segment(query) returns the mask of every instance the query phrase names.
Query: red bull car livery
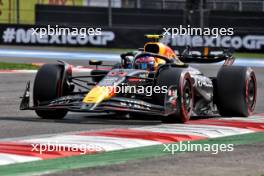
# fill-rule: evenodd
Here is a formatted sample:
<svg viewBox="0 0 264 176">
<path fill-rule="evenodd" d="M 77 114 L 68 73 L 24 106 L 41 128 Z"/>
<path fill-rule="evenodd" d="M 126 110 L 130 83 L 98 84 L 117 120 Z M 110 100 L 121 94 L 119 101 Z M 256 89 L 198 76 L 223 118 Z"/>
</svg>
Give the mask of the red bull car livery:
<svg viewBox="0 0 264 176">
<path fill-rule="evenodd" d="M 20 107 L 21 110 L 34 110 L 39 117 L 44 118 L 50 118 L 54 119 L 63 118 L 69 111 L 76 112 L 95 112 L 137 114 L 148 114 L 161 116 L 163 122 L 185 122 L 189 120 L 191 116 L 206 116 L 210 115 L 233 116 L 248 116 L 253 113 L 256 103 L 257 85 L 254 71 L 249 67 L 233 66 L 234 58 L 228 50 L 220 50 L 214 53 L 210 52 L 210 48 L 204 48 L 204 52 L 198 54 L 188 46 L 181 54 L 177 55 L 170 47 L 157 41 L 162 36 L 156 35 L 147 35 L 147 37 L 153 41 L 145 43 L 144 48 L 129 52 L 120 54 L 120 62 L 108 70 L 97 68 L 103 63 L 100 61 L 90 61 L 90 65 L 96 65 L 96 67 L 89 75 L 73 76 L 70 65 L 61 61 L 56 64 L 45 64 L 39 69 L 34 81 L 33 94 L 33 106 L 30 106 L 30 83 L 28 83 Z M 207 64 L 223 62 L 215 77 L 210 77 L 205 75 L 198 69 L 188 64 L 192 63 Z"/>
</svg>

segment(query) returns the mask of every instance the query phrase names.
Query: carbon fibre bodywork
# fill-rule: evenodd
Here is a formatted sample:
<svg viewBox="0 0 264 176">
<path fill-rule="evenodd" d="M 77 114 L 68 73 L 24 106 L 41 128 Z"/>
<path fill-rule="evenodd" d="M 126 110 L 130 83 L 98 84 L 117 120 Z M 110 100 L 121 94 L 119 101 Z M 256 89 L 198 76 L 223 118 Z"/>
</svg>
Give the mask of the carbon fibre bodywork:
<svg viewBox="0 0 264 176">
<path fill-rule="evenodd" d="M 76 92 L 72 94 L 60 97 L 50 101 L 42 102 L 37 106 L 29 106 L 30 92 L 30 83 L 28 83 L 21 103 L 20 110 L 40 110 L 63 109 L 70 111 L 77 112 L 112 112 L 120 111 L 141 113 L 145 113 L 165 116 L 170 114 L 171 110 L 168 109 L 165 101 L 163 106 L 155 103 L 151 96 L 147 96 L 145 92 L 132 92 L 115 94 L 115 95 L 108 99 L 103 98 L 103 100 L 99 102 L 94 102 L 90 103 L 84 99 L 87 99 L 87 95 L 90 91 L 79 92 L 81 93 Z M 96 84 L 96 86 L 103 86 L 107 87 L 116 86 L 143 86 L 143 87 L 155 85 L 155 77 L 157 73 L 144 70 L 130 69 L 112 69 L 107 73 L 101 81 Z M 202 102 L 206 110 L 208 105 L 213 103 L 213 83 L 211 79 L 203 75 L 199 70 L 192 67 L 187 66 L 183 69 L 187 72 L 190 73 L 195 94 L 195 106 L 199 104 L 200 107 Z M 194 114 L 207 114 L 204 112 L 194 111 Z M 167 67 L 172 67 L 172 65 L 167 65 Z M 169 87 L 167 91 L 168 93 L 170 88 Z M 175 64 L 174 67 L 178 67 Z M 74 80 L 74 77 L 70 78 Z M 167 93 L 166 96 L 170 96 Z"/>
<path fill-rule="evenodd" d="M 189 47 L 180 55 L 177 55 L 167 46 L 158 42 L 149 42 L 141 49 L 131 52 L 121 54 L 121 62 L 108 70 L 97 68 L 103 62 L 94 61 L 90 61 L 90 65 L 96 65 L 96 68 L 89 75 L 83 76 L 72 76 L 71 66 L 64 62 L 60 62 L 58 68 L 62 69 L 61 75 L 53 85 L 57 88 L 52 90 L 55 98 L 39 101 L 34 97 L 34 105 L 30 107 L 30 83 L 28 83 L 21 102 L 20 110 L 30 110 L 52 112 L 59 110 L 65 112 L 69 111 L 78 112 L 112 112 L 135 113 L 140 113 L 164 116 L 170 116 L 178 113 L 178 116 L 186 116 L 180 121 L 184 122 L 188 120 L 190 115 L 195 116 L 200 116 L 213 115 L 219 112 L 219 106 L 222 113 L 226 113 L 228 109 L 221 98 L 222 104 L 217 103 L 219 95 L 216 92 L 224 86 L 222 75 L 231 83 L 235 79 L 236 75 L 245 83 L 238 86 L 233 90 L 236 94 L 236 101 L 244 106 L 243 112 L 236 106 L 232 107 L 237 113 L 242 113 L 246 116 L 254 111 L 256 100 L 256 84 L 254 71 L 249 68 L 232 68 L 234 58 L 230 52 L 226 50 L 219 50 L 222 52 L 215 54 L 209 53 L 207 48 L 205 54 L 195 52 L 191 51 Z M 205 75 L 199 70 L 188 65 L 188 63 L 214 63 L 224 61 L 224 65 L 220 69 L 219 81 L 216 77 L 209 77 Z M 142 57 L 151 57 L 155 59 L 154 70 L 144 69 L 140 69 L 135 66 L 136 60 Z M 130 92 L 122 87 L 135 87 L 135 91 Z M 157 85 L 161 85 L 159 93 L 155 92 Z M 229 79 L 229 73 L 235 75 L 233 79 Z M 53 70 L 58 77 L 58 70 Z M 150 92 L 143 88 L 148 88 L 152 91 Z M 41 78 L 46 79 L 44 73 Z M 138 91 L 140 87 L 145 91 Z M 252 106 L 249 112 L 245 111 Z M 34 92 L 38 92 L 34 86 Z M 162 88 L 163 84 L 168 87 Z M 247 75 L 243 73 L 251 72 Z M 217 81 L 222 84 L 216 84 Z M 116 91 L 120 88 L 122 91 Z"/>
</svg>

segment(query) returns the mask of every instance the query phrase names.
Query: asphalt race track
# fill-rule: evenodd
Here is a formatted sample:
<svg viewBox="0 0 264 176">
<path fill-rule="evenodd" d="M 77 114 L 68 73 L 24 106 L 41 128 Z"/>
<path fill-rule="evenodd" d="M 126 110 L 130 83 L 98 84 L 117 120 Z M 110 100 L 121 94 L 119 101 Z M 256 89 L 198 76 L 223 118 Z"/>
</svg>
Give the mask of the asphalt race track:
<svg viewBox="0 0 264 176">
<path fill-rule="evenodd" d="M 237 146 L 233 152 L 223 152 L 213 156 L 211 153 L 203 152 L 182 153 L 175 155 L 156 157 L 141 160 L 131 161 L 125 163 L 99 167 L 87 168 L 71 170 L 49 175 L 100 175 L 115 176 L 119 175 L 134 176 L 135 172 L 139 175 L 209 175 L 259 175 L 264 174 L 263 162 L 264 154 L 264 143 L 256 143 Z M 64 120 L 43 120 L 38 118 L 33 111 L 19 111 L 20 97 L 23 93 L 26 81 L 31 80 L 32 84 L 34 79 L 34 74 L 24 73 L 26 74 L 0 74 L 0 138 L 12 138 L 45 134 L 50 134 L 66 132 L 81 131 L 97 130 L 115 128 L 128 128 L 162 124 L 158 118 L 144 117 L 138 117 L 134 119 L 127 119 L 123 117 L 107 116 L 104 114 L 82 114 L 70 113 Z M 257 77 L 258 85 L 258 98 L 257 102 L 256 113 L 264 113 L 264 68 L 254 68 Z M 212 76 L 216 74 L 218 66 L 200 66 L 204 73 Z"/>
</svg>

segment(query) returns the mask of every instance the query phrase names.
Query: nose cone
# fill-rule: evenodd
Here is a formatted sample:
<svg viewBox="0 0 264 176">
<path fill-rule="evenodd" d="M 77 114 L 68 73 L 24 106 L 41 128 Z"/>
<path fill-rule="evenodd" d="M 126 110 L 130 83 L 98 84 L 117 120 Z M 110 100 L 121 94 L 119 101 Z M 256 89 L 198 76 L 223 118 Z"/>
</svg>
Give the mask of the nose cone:
<svg viewBox="0 0 264 176">
<path fill-rule="evenodd" d="M 83 100 L 83 103 L 88 104 L 93 104 L 97 105 L 102 102 L 102 101 L 107 100 L 114 96 L 114 87 L 106 86 L 95 86 L 85 97 Z"/>
</svg>

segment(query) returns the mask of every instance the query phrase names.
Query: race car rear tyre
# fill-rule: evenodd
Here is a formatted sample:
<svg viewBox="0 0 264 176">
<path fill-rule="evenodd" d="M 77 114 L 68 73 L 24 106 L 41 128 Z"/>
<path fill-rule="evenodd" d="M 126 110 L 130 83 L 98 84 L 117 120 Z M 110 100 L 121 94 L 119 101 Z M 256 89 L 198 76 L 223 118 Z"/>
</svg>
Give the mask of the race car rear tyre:
<svg viewBox="0 0 264 176">
<path fill-rule="evenodd" d="M 51 64 L 45 64 L 39 69 L 35 78 L 33 92 L 33 98 L 34 106 L 37 106 L 43 102 L 52 100 L 57 98 L 63 95 L 63 87 L 64 83 L 62 82 L 63 68 L 61 65 Z M 67 114 L 67 110 L 35 110 L 36 114 L 40 117 L 46 119 L 61 119 Z"/>
<path fill-rule="evenodd" d="M 189 120 L 192 112 L 193 106 L 194 95 L 193 90 L 190 74 L 183 69 L 182 68 L 178 68 L 170 67 L 172 68 L 168 68 L 161 71 L 156 80 L 156 86 L 163 87 L 161 86 L 166 86 L 168 90 L 171 86 L 176 86 L 177 88 L 177 99 L 175 103 L 175 113 L 165 117 L 163 117 L 162 121 L 168 123 L 174 123 L 176 122 L 183 123 Z M 165 105 L 165 93 L 161 93 L 159 94 L 154 94 L 154 98 L 158 104 L 163 105 Z"/>
<path fill-rule="evenodd" d="M 220 116 L 242 116 L 246 117 L 251 115 L 255 108 L 256 102 L 257 88 L 257 84 L 256 77 L 254 71 L 250 67 L 234 66 L 222 66 L 219 71 L 217 76 L 216 85 L 217 86 L 216 93 L 217 93 L 216 98 L 216 103 Z"/>
</svg>

